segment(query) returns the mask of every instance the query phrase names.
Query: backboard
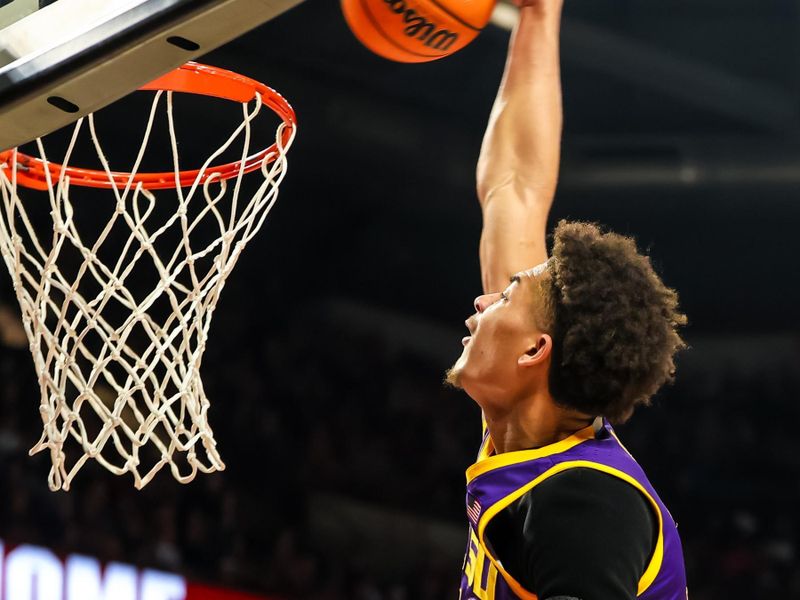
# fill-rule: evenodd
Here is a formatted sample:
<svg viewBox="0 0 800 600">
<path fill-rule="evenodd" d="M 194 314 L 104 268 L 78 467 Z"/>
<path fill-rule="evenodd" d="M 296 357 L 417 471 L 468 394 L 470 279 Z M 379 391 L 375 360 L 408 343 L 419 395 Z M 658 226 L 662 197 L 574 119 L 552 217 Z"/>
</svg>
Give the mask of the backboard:
<svg viewBox="0 0 800 600">
<path fill-rule="evenodd" d="M 0 0 L 0 150 L 11 148 L 51 132 L 111 103 L 132 91 L 184 63 L 208 52 L 279 15 L 304 0 Z"/>
</svg>

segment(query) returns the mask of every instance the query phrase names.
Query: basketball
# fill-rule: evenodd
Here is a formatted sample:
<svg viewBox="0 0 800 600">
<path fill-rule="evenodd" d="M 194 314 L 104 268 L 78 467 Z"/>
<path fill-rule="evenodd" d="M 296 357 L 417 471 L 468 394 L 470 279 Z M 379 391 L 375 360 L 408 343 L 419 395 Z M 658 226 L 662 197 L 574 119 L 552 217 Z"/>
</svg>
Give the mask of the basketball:
<svg viewBox="0 0 800 600">
<path fill-rule="evenodd" d="M 382 57 L 399 62 L 414 63 L 433 61 L 455 53 L 473 41 L 489 21 L 497 0 L 342 0 L 342 9 L 346 20 L 354 35 L 368 48 Z"/>
</svg>

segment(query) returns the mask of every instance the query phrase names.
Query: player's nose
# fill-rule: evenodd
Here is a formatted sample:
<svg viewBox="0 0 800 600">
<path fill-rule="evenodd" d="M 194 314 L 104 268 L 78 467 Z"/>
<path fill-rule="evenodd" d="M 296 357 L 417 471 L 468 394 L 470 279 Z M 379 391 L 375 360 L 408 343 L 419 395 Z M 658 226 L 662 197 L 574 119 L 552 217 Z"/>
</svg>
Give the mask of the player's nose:
<svg viewBox="0 0 800 600">
<path fill-rule="evenodd" d="M 494 294 L 486 294 L 476 297 L 474 301 L 474 305 L 476 312 L 480 313 L 484 312 L 489 306 L 491 306 L 500 296 L 499 292 Z"/>
</svg>

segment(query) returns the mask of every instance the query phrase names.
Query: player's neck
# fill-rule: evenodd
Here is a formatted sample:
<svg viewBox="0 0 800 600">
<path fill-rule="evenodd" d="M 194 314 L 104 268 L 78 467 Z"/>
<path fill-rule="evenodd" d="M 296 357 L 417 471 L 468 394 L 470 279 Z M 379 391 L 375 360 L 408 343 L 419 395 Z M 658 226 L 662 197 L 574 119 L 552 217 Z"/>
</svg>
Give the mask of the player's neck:
<svg viewBox="0 0 800 600">
<path fill-rule="evenodd" d="M 515 451 L 543 447 L 560 441 L 591 424 L 593 417 L 572 411 L 567 411 L 559 407 L 549 398 L 538 398 L 518 403 L 508 411 L 485 410 L 484 414 L 495 450 L 498 454 Z"/>
</svg>

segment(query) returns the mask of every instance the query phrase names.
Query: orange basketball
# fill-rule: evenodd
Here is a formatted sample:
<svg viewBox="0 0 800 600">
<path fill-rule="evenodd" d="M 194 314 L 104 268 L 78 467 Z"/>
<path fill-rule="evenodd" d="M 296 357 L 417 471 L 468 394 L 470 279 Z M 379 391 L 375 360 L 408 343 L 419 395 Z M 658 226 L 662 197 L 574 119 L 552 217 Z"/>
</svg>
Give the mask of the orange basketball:
<svg viewBox="0 0 800 600">
<path fill-rule="evenodd" d="M 459 50 L 471 42 L 489 22 L 496 0 L 340 0 L 347 23 L 357 38 L 372 51 L 386 58 L 401 62 L 427 62 L 447 56 Z"/>
</svg>

